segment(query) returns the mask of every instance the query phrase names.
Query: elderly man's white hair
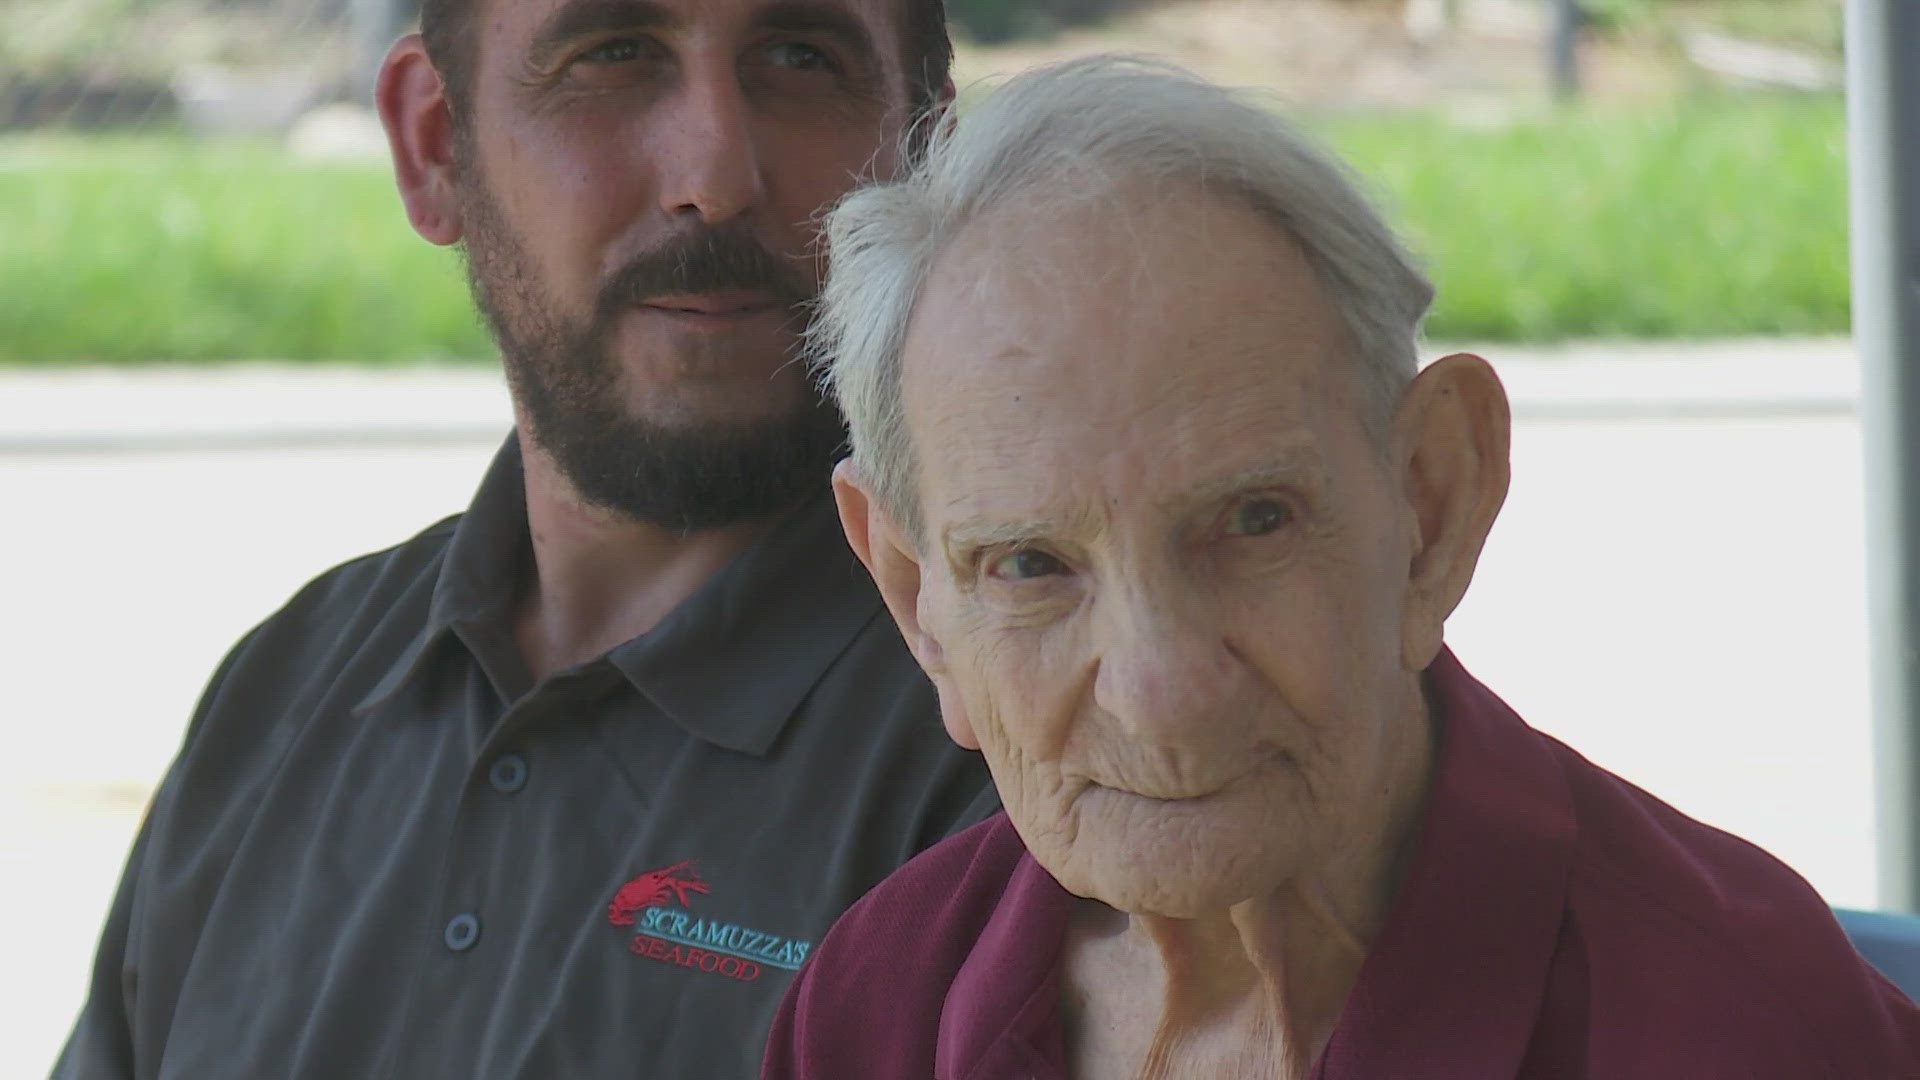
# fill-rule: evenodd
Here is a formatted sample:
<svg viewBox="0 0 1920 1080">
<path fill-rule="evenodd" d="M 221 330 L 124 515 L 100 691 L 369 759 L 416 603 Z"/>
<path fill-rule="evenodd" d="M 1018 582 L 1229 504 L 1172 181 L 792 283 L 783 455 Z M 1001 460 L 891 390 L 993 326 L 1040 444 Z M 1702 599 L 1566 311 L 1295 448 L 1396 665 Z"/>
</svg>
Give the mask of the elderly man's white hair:
<svg viewBox="0 0 1920 1080">
<path fill-rule="evenodd" d="M 1103 197 L 1115 182 L 1138 181 L 1238 197 L 1274 219 L 1299 245 L 1349 331 L 1368 402 L 1368 424 L 1378 434 L 1414 371 L 1420 324 L 1433 300 L 1432 286 L 1338 161 L 1272 111 L 1170 65 L 1112 56 L 1080 59 L 1021 73 L 968 110 L 963 120 L 936 134 L 920 164 L 901 180 L 856 190 L 830 213 L 824 230 L 831 270 L 809 340 L 809 353 L 849 423 L 854 466 L 885 510 L 919 543 L 921 531 L 913 449 L 903 418 L 901 353 L 915 305 L 939 253 L 967 224 L 1020 195 Z"/>
</svg>

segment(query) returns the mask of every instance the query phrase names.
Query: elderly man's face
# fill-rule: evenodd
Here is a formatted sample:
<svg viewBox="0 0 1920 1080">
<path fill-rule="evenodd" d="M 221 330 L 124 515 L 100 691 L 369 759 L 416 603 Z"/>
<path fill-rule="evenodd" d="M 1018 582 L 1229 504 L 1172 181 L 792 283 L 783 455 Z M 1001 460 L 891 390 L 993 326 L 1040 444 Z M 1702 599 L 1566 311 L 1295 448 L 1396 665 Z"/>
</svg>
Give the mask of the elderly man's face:
<svg viewBox="0 0 1920 1080">
<path fill-rule="evenodd" d="M 1119 198 L 1003 210 L 969 228 L 938 261 L 911 326 L 905 351 L 904 406 L 917 453 L 924 534 L 910 574 L 868 560 L 937 685 L 951 731 L 985 752 L 1009 814 L 1036 857 L 1071 890 L 1128 910 L 1182 915 L 1251 898 L 1358 835 L 1395 793 L 1383 790 L 1410 739 L 1423 739 L 1418 676 L 1438 646 L 1438 617 L 1418 569 L 1429 537 L 1400 452 L 1371 436 L 1343 330 L 1295 243 L 1242 204 L 1196 193 L 1122 190 Z"/>
</svg>

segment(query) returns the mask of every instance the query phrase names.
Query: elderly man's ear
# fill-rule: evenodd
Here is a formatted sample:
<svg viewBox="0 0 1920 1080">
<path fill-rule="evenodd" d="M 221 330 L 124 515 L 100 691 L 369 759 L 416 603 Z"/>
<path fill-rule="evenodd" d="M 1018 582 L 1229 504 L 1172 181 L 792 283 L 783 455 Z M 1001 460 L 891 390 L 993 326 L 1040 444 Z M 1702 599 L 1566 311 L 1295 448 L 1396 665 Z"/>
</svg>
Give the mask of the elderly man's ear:
<svg viewBox="0 0 1920 1080">
<path fill-rule="evenodd" d="M 376 105 L 387 135 L 397 182 L 410 222 L 420 235 L 434 244 L 449 245 L 458 242 L 463 233 L 455 176 L 454 145 L 454 121 L 441 77 L 428 57 L 420 35 L 412 33 L 400 39 L 390 51 L 380 71 L 375 90 Z"/>
<path fill-rule="evenodd" d="M 842 525 L 850 546 L 868 570 L 906 643 L 938 692 L 943 722 L 954 741 L 967 749 L 980 749 L 960 696 L 953 690 L 940 644 L 923 626 L 920 615 L 922 580 L 920 556 L 892 516 L 875 499 L 850 459 L 845 459 L 834 470 L 832 485 Z"/>
<path fill-rule="evenodd" d="M 1413 535 L 1407 599 L 1402 618 L 1402 660 L 1408 671 L 1424 671 L 1441 649 L 1444 623 L 1465 593 L 1488 533 L 1504 501 L 1510 480 L 1510 408 L 1502 385 L 1486 360 L 1470 354 L 1454 354 L 1436 361 L 1421 372 L 1403 394 L 1394 419 L 1394 449 Z"/>
</svg>

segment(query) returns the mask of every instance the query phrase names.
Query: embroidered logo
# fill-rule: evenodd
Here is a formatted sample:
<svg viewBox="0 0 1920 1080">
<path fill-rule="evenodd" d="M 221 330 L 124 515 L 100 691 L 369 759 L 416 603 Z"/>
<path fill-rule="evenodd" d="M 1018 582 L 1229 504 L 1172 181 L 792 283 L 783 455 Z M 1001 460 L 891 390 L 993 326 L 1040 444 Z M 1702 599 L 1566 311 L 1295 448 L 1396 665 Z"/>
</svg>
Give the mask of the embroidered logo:
<svg viewBox="0 0 1920 1080">
<path fill-rule="evenodd" d="M 618 889 L 608 907 L 607 921 L 614 926 L 636 928 L 628 949 L 637 956 L 744 981 L 756 981 L 763 973 L 763 965 L 797 971 L 812 944 L 688 913 L 693 896 L 710 894 L 710 886 L 694 871 L 692 859 L 638 875 Z"/>
<path fill-rule="evenodd" d="M 635 913 L 647 907 L 663 905 L 670 898 L 676 898 L 682 907 L 688 906 L 690 893 L 708 894 L 711 890 L 692 870 L 692 859 L 665 868 L 644 873 L 622 886 L 616 893 L 609 907 L 608 921 L 615 926 L 632 926 L 636 921 Z"/>
</svg>

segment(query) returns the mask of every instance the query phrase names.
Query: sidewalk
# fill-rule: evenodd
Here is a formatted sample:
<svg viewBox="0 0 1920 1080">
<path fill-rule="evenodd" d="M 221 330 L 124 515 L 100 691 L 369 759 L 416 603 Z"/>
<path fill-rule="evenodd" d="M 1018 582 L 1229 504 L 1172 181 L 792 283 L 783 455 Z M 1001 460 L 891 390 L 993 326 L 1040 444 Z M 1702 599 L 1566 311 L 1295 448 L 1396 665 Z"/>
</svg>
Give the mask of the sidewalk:
<svg viewBox="0 0 1920 1080">
<path fill-rule="evenodd" d="M 274 446 L 355 446 L 496 441 L 512 421 L 503 378 L 498 368 L 484 364 L 359 367 L 251 363 L 212 367 L 0 369 L 0 454 L 145 449 L 198 450 Z"/>
<path fill-rule="evenodd" d="M 1562 347 L 1521 349 L 1496 345 L 1469 349 L 1487 357 L 1498 368 L 1519 419 L 1634 417 L 1776 417 L 1850 414 L 1857 400 L 1861 378 L 1850 339 L 1763 339 L 1682 343 L 1579 343 Z"/>
</svg>

